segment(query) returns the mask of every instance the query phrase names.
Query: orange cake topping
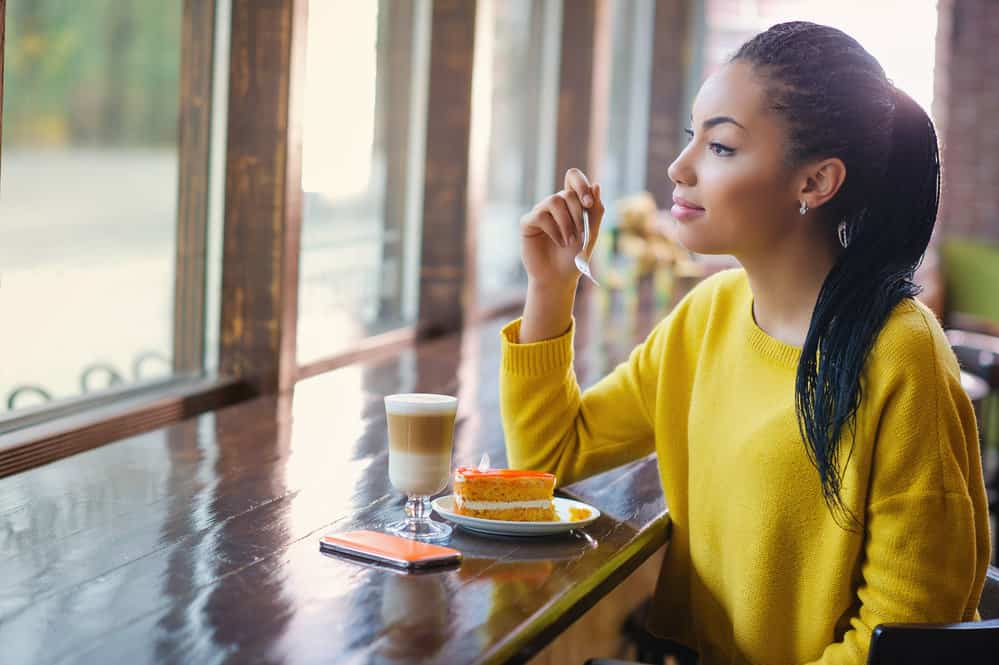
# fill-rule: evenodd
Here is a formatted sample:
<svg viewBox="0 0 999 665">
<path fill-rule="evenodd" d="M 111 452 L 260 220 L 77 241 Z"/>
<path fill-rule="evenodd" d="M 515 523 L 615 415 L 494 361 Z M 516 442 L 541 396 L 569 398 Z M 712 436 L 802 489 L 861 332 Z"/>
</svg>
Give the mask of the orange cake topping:
<svg viewBox="0 0 999 665">
<path fill-rule="evenodd" d="M 547 478 L 555 478 L 554 474 L 545 472 L 526 470 L 504 469 L 487 469 L 483 470 L 472 467 L 457 467 L 456 474 L 470 478 L 481 477 L 498 477 L 513 478 L 524 477 Z"/>
</svg>

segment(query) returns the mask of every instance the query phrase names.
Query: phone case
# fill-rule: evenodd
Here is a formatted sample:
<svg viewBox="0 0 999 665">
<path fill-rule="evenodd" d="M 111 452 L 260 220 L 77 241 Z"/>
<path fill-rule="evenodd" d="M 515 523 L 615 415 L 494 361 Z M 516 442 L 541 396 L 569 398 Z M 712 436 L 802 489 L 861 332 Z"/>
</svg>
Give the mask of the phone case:
<svg viewBox="0 0 999 665">
<path fill-rule="evenodd" d="M 420 542 L 389 534 L 366 530 L 324 535 L 320 540 L 320 546 L 322 550 L 364 559 L 405 569 L 416 569 L 460 563 L 462 556 L 460 552 L 452 548 Z"/>
</svg>

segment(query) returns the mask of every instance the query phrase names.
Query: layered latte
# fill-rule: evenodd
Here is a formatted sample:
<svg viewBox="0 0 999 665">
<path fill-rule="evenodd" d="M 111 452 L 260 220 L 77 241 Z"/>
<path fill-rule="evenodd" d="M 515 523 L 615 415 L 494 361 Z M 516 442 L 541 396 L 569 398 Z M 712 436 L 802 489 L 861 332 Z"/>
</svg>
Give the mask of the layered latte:
<svg viewBox="0 0 999 665">
<path fill-rule="evenodd" d="M 393 486 L 411 496 L 429 496 L 438 492 L 446 486 L 449 477 L 452 451 L 452 440 L 458 399 L 445 395 L 416 393 L 392 395 L 385 398 L 389 444 L 389 475 Z"/>
</svg>

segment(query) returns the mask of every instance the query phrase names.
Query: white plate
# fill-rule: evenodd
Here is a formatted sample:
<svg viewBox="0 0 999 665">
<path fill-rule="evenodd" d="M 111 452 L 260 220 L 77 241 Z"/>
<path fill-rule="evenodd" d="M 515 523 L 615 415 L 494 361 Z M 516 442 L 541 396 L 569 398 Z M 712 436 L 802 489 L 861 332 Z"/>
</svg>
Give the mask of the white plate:
<svg viewBox="0 0 999 665">
<path fill-rule="evenodd" d="M 601 516 L 599 510 L 583 502 L 559 497 L 554 498 L 555 511 L 560 520 L 539 522 L 494 520 L 462 515 L 454 512 L 453 495 L 445 495 L 432 501 L 433 509 L 446 519 L 468 530 L 489 534 L 513 536 L 538 536 L 558 534 L 588 525 Z M 582 520 L 569 521 L 570 507 L 590 510 L 590 516 Z"/>
</svg>

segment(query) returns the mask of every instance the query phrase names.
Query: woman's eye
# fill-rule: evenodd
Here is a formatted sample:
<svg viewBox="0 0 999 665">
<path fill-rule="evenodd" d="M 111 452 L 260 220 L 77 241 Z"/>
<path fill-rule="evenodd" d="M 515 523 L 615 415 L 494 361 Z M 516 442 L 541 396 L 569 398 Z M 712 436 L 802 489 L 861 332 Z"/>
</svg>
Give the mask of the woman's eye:
<svg viewBox="0 0 999 665">
<path fill-rule="evenodd" d="M 716 142 L 712 142 L 709 146 L 711 152 L 719 156 L 730 156 L 734 154 L 734 149 L 728 147 L 722 144 Z"/>
<path fill-rule="evenodd" d="M 684 128 L 684 132 L 687 137 L 687 143 L 690 143 L 692 141 L 694 133 L 692 129 L 688 128 Z"/>
</svg>

